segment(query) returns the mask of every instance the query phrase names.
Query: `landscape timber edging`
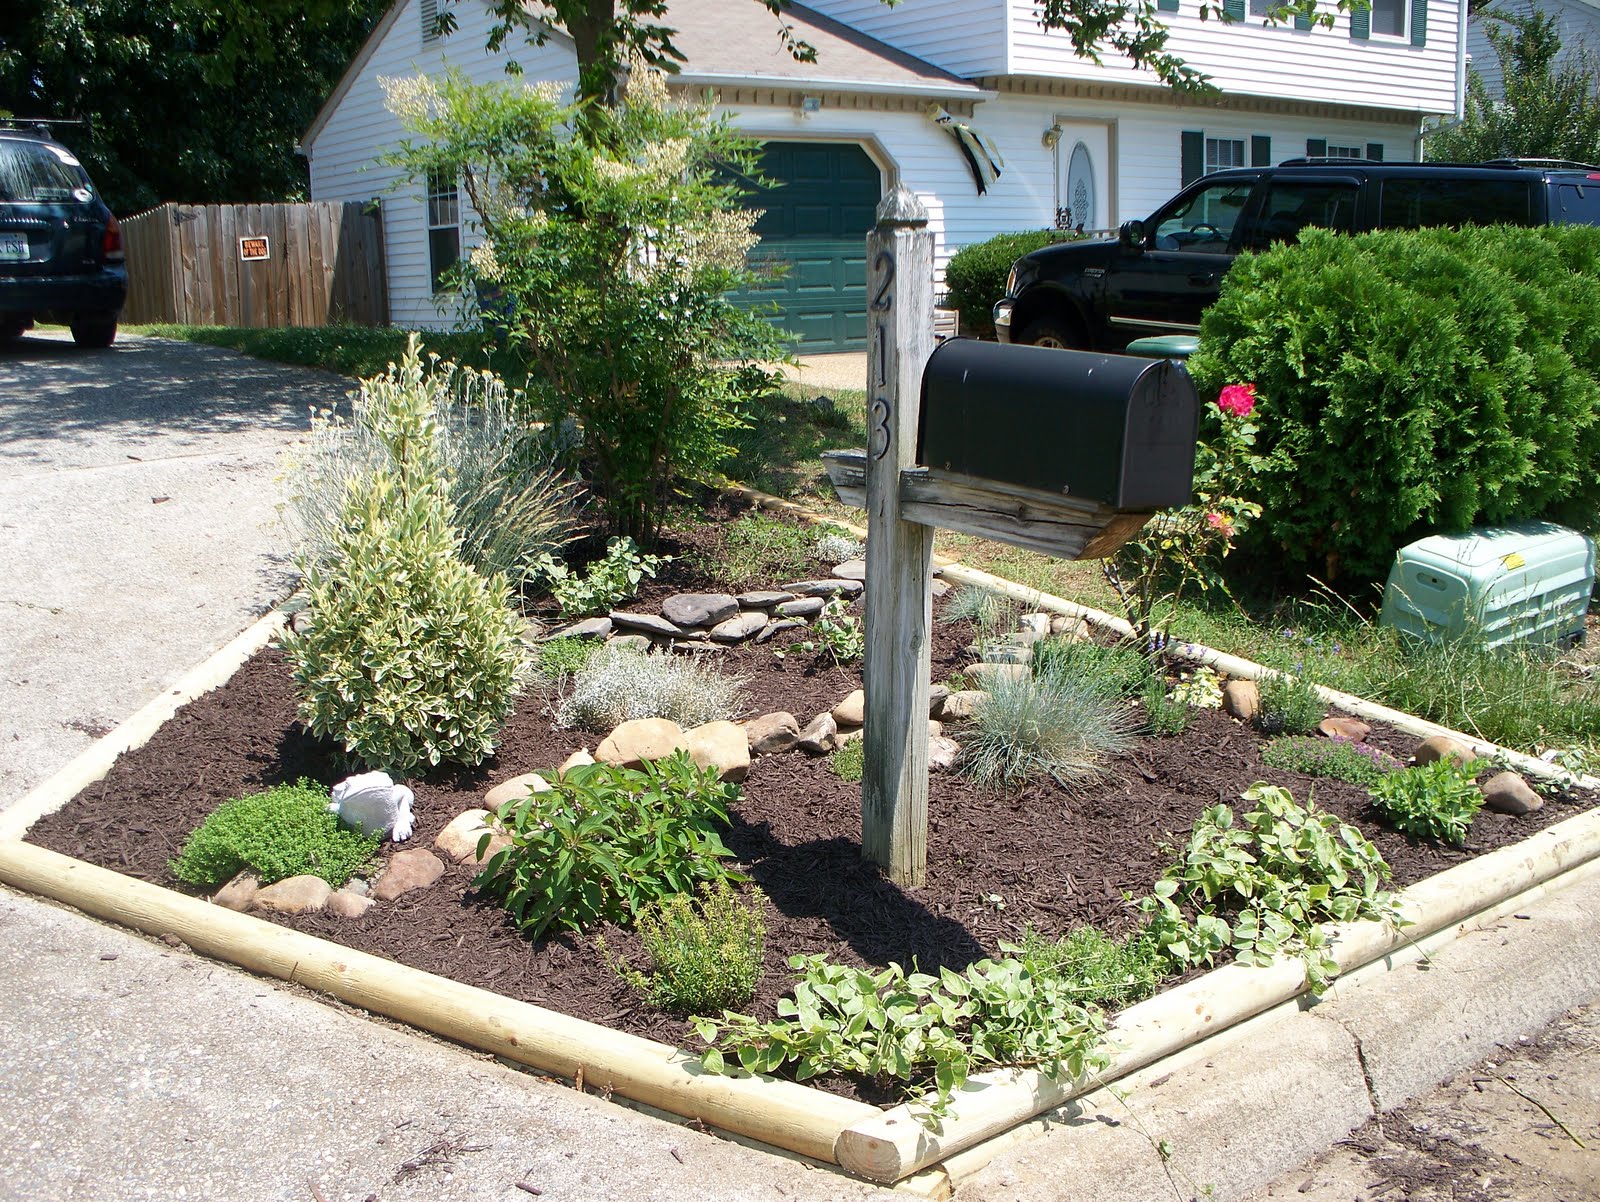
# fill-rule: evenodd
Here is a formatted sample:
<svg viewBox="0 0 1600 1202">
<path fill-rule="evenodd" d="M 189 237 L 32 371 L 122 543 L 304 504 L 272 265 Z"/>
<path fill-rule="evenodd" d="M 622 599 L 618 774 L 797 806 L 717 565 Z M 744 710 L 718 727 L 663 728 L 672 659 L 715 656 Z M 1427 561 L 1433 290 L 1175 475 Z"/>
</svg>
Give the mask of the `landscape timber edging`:
<svg viewBox="0 0 1600 1202">
<path fill-rule="evenodd" d="M 119 753 L 141 746 L 181 705 L 218 686 L 283 628 L 288 611 L 280 606 L 0 815 L 0 881 L 151 935 L 175 935 L 197 951 L 256 972 L 313 988 L 349 1003 L 558 1076 L 582 1076 L 588 1085 L 885 1183 L 904 1181 L 916 1193 L 947 1188 L 955 1163 L 972 1172 L 984 1161 L 982 1147 L 1036 1116 L 1164 1059 L 1307 993 L 1300 961 L 1281 962 L 1265 969 L 1228 965 L 1124 1011 L 1112 1029 L 1112 1067 L 1091 1079 L 1062 1083 L 1032 1069 L 974 1075 L 934 1136 L 903 1107 L 888 1111 L 773 1077 L 712 1076 L 689 1053 L 392 962 L 21 842 L 28 826 L 104 776 Z M 1387 971 L 1404 961 L 1406 949 L 1438 933 L 1454 938 L 1474 916 L 1519 903 L 1524 894 L 1600 857 L 1600 810 L 1594 810 L 1421 882 L 1398 896 L 1413 925 L 1397 932 L 1373 921 L 1337 926 L 1334 954 L 1344 973 Z M 1024 593 L 1029 602 L 1116 628 L 1114 617 L 957 565 L 946 576 Z M 1220 659 L 1266 674 L 1259 665 L 1214 653 Z"/>
</svg>

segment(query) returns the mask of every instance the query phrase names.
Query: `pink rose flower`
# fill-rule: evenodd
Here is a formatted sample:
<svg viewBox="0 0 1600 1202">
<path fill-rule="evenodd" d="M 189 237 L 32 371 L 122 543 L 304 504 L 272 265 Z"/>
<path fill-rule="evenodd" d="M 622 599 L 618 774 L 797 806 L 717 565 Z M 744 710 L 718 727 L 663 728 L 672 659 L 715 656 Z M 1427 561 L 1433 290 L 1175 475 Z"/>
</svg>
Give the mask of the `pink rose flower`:
<svg viewBox="0 0 1600 1202">
<path fill-rule="evenodd" d="M 1253 412 L 1256 401 L 1254 384 L 1245 383 L 1226 386 L 1222 389 L 1217 402 L 1218 408 L 1225 414 L 1238 417 L 1247 417 Z"/>
<path fill-rule="evenodd" d="M 1206 512 L 1205 518 L 1207 523 L 1211 528 L 1220 532 L 1227 538 L 1231 538 L 1233 531 L 1233 525 L 1232 520 L 1222 513 L 1215 511 Z"/>
</svg>

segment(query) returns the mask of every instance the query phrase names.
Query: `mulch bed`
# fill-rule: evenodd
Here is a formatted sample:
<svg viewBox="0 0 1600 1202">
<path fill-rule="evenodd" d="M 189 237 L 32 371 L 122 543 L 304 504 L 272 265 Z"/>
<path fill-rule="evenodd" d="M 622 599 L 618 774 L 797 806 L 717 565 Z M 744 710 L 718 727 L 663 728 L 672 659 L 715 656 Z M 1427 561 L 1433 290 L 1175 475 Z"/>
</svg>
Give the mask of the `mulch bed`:
<svg viewBox="0 0 1600 1202">
<path fill-rule="evenodd" d="M 860 785 L 842 782 L 824 760 L 793 753 L 755 759 L 725 841 L 766 895 L 767 969 L 753 1012 L 768 1017 L 791 979 L 788 956 L 816 951 L 850 964 L 960 968 L 1021 937 L 1027 925 L 1054 936 L 1086 922 L 1121 931 L 1133 921 L 1124 895 L 1143 895 L 1203 807 L 1232 802 L 1255 780 L 1285 785 L 1303 802 L 1312 782 L 1263 765 L 1261 736 L 1217 711 L 1201 711 L 1183 735 L 1143 740 L 1099 783 L 1068 791 L 1047 780 L 1004 793 L 982 791 L 957 775 L 931 777 L 927 887 L 903 891 L 860 857 Z M 187 705 L 142 748 L 123 755 L 106 778 L 33 828 L 30 841 L 162 886 L 182 889 L 165 867 L 190 831 L 222 800 L 304 775 L 331 785 L 345 774 L 294 721 L 295 694 L 281 653 L 267 648 L 223 686 Z M 439 886 L 380 905 L 356 922 L 320 915 L 270 920 L 463 982 L 669 1043 L 700 1046 L 686 1023 L 647 1009 L 607 966 L 587 934 L 532 942 L 519 934 L 501 909 L 474 896 L 471 869 L 452 866 Z M 497 756 L 477 768 L 439 771 L 415 780 L 417 828 L 411 842 L 382 848 L 427 847 L 444 825 L 502 779 L 555 765 L 599 736 L 552 726 L 549 698 L 527 697 L 508 724 Z M 1596 805 L 1594 796 L 1559 798 L 1527 818 L 1482 812 L 1464 849 L 1449 848 L 1399 834 L 1379 821 L 1362 789 L 1327 779 L 1314 784 L 1315 802 L 1365 830 L 1392 867 L 1397 889 Z M 805 721 L 860 685 L 858 675 L 793 654 L 782 660 L 767 646 L 733 649 L 717 662 L 745 678 L 749 715 L 783 709 Z M 966 665 L 970 628 L 936 625 L 932 679 L 943 680 Z M 632 608 L 698 583 L 680 560 Z M 1368 741 L 1405 757 L 1417 739 L 1379 726 Z M 604 930 L 612 951 L 639 959 L 631 932 Z"/>
</svg>

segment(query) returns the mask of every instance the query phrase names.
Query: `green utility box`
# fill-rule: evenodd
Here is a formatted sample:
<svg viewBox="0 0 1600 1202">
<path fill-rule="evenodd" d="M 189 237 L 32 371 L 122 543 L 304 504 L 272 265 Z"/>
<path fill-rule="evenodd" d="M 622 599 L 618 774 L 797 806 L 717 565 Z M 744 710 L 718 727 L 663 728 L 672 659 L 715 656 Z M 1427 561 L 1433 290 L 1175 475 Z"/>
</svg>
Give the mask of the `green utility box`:
<svg viewBox="0 0 1600 1202">
<path fill-rule="evenodd" d="M 1151 358 L 1166 358 L 1186 360 L 1198 350 L 1199 340 L 1195 335 L 1174 335 L 1151 336 L 1134 340 L 1127 345 L 1124 353 L 1131 356 Z"/>
<path fill-rule="evenodd" d="M 1427 537 L 1401 549 L 1388 578 L 1380 622 L 1430 641 L 1471 634 L 1490 647 L 1516 642 L 1575 642 L 1581 640 L 1596 570 L 1594 544 L 1582 533 L 1549 523 L 1530 523 L 1513 526 L 1476 529 L 1461 535 Z"/>
</svg>

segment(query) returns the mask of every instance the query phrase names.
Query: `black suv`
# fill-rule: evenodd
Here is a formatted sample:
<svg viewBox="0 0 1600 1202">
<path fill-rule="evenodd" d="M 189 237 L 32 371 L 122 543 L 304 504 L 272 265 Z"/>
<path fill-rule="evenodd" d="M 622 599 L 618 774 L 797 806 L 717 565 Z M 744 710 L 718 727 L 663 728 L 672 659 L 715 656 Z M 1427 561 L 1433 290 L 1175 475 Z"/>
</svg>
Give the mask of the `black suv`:
<svg viewBox="0 0 1600 1202">
<path fill-rule="evenodd" d="M 77 158 L 40 126 L 0 123 L 0 344 L 12 342 L 39 320 L 67 324 L 77 345 L 103 347 L 112 344 L 128 286 L 121 235 L 116 218 L 105 205 Z"/>
<path fill-rule="evenodd" d="M 1023 256 L 1012 266 L 1004 298 L 994 306 L 994 324 L 1001 342 L 1119 352 L 1134 338 L 1198 331 L 1202 311 L 1216 300 L 1224 276 L 1237 254 L 1296 239 L 1301 228 L 1315 226 L 1350 233 L 1379 229 L 1505 223 L 1527 226 L 1547 223 L 1600 225 L 1600 167 L 1538 160 L 1504 160 L 1472 165 L 1320 158 L 1288 160 L 1278 166 L 1218 171 L 1192 183 L 1147 220 L 1124 223 L 1119 238 L 1056 244 Z"/>
</svg>

